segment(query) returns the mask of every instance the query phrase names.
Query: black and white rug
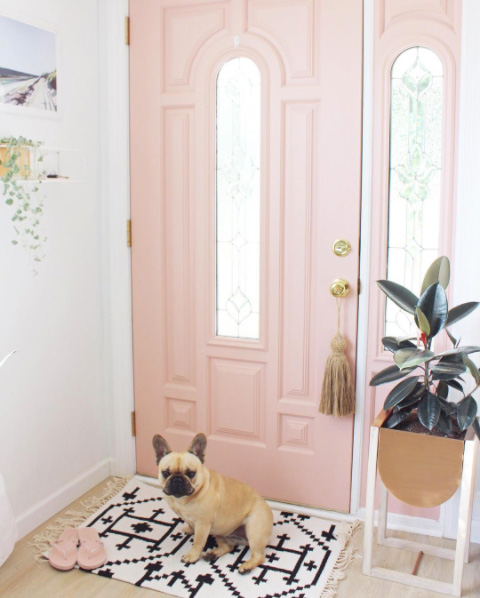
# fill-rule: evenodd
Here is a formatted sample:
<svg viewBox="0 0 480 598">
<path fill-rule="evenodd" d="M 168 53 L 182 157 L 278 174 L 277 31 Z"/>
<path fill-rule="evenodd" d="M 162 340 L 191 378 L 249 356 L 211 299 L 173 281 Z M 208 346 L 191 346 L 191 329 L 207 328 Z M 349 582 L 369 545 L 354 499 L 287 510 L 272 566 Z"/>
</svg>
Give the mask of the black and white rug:
<svg viewBox="0 0 480 598">
<path fill-rule="evenodd" d="M 247 575 L 240 575 L 237 570 L 240 564 L 247 559 L 248 547 L 240 546 L 230 553 L 213 562 L 201 560 L 194 564 L 184 564 L 180 558 L 188 550 L 193 539 L 182 532 L 183 521 L 170 510 L 159 489 L 132 478 L 117 495 L 86 521 L 83 525 L 93 526 L 99 533 L 106 547 L 108 561 L 103 567 L 92 572 L 99 575 L 125 581 L 135 585 L 160 591 L 181 598 L 328 598 L 335 595 L 338 582 L 343 576 L 352 554 L 345 546 L 355 526 L 351 524 L 340 524 L 318 518 L 286 512 L 274 511 L 275 522 L 271 542 L 266 552 L 266 562 Z M 214 546 L 214 539 L 209 539 L 206 549 Z"/>
</svg>

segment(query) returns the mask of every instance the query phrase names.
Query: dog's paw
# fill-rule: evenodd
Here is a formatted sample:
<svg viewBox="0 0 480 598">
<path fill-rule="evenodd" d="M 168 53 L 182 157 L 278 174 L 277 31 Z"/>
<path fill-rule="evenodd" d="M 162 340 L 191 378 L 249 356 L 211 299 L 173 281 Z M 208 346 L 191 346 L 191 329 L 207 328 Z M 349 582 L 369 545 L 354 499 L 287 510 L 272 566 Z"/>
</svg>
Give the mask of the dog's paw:
<svg viewBox="0 0 480 598">
<path fill-rule="evenodd" d="M 183 533 L 184 533 L 187 535 L 193 535 L 194 531 L 187 523 L 182 529 Z"/>
<path fill-rule="evenodd" d="M 243 575 L 244 575 L 251 572 L 252 568 L 245 566 L 245 563 L 239 567 L 238 572 Z"/>
<path fill-rule="evenodd" d="M 218 558 L 214 551 L 212 550 L 213 551 L 209 551 L 203 554 L 203 559 L 207 561 L 212 562 Z"/>
<path fill-rule="evenodd" d="M 198 561 L 200 557 L 200 554 L 196 554 L 198 553 L 191 551 L 186 554 L 182 556 L 181 561 L 187 564 L 191 564 L 194 563 Z"/>
</svg>

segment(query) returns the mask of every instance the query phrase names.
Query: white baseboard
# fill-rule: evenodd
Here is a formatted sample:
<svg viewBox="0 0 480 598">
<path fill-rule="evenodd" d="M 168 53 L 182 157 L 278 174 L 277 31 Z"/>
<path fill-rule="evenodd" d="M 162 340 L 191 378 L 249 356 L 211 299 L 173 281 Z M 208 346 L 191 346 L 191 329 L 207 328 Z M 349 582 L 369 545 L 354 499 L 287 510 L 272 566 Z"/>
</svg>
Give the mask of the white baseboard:
<svg viewBox="0 0 480 598">
<path fill-rule="evenodd" d="M 92 467 L 49 495 L 16 518 L 19 539 L 32 531 L 37 527 L 56 514 L 78 498 L 111 475 L 113 463 L 112 459 L 105 459 Z"/>
<path fill-rule="evenodd" d="M 435 537 L 442 537 L 444 528 L 443 523 L 437 520 L 430 519 L 397 514 L 393 513 L 388 513 L 388 530 L 392 530 L 415 533 Z M 365 519 L 365 508 L 363 507 L 358 510 L 358 518 L 364 521 Z M 376 526 L 378 523 L 378 511 L 375 511 L 374 520 Z"/>
</svg>

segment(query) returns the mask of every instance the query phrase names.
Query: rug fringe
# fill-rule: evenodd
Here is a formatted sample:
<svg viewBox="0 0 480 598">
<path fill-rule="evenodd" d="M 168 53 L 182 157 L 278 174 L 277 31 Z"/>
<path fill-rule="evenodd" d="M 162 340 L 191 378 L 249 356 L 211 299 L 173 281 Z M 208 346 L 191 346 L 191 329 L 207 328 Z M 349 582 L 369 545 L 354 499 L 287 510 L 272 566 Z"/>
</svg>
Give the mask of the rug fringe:
<svg viewBox="0 0 480 598">
<path fill-rule="evenodd" d="M 48 526 L 40 533 L 34 536 L 33 541 L 29 545 L 33 547 L 34 559 L 35 563 L 39 566 L 43 562 L 47 561 L 46 553 L 50 550 L 51 546 L 59 537 L 64 530 L 70 527 L 79 527 L 93 514 L 102 506 L 118 494 L 131 478 L 129 477 L 114 477 L 113 479 L 107 480 L 105 488 L 99 496 L 93 496 L 81 502 L 82 510 L 78 511 L 70 509 Z"/>
<path fill-rule="evenodd" d="M 361 521 L 357 520 L 351 524 L 343 522 L 336 534 L 337 540 L 345 544 L 339 555 L 331 574 L 325 585 L 323 590 L 319 598 L 333 598 L 336 596 L 339 583 L 345 578 L 345 571 L 354 559 L 361 559 L 362 557 L 358 551 L 348 546 L 348 543 L 356 532 L 362 525 Z"/>
</svg>

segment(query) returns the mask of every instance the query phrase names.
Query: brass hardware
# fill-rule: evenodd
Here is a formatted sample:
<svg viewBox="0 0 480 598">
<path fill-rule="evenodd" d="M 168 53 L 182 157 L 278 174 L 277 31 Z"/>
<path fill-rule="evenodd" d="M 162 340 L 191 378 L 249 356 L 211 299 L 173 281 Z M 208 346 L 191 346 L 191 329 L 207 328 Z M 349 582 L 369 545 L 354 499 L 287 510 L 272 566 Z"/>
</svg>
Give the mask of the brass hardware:
<svg viewBox="0 0 480 598">
<path fill-rule="evenodd" d="M 334 297 L 338 297 L 343 298 L 348 294 L 350 290 L 350 286 L 347 280 L 342 278 L 338 278 L 333 281 L 330 285 L 330 292 Z"/>
<path fill-rule="evenodd" d="M 127 236 L 127 247 L 131 247 L 132 245 L 132 237 L 131 224 L 131 220 L 127 220 L 126 226 Z"/>
<path fill-rule="evenodd" d="M 136 418 L 135 411 L 132 411 L 131 414 L 131 433 L 133 437 L 136 437 Z"/>
<path fill-rule="evenodd" d="M 348 255 L 351 251 L 351 246 L 348 240 L 344 239 L 337 239 L 333 244 L 332 248 L 334 253 L 334 254 L 340 257 L 344 257 Z"/>
<path fill-rule="evenodd" d="M 126 45 L 130 45 L 130 19 L 127 15 L 125 18 L 125 43 Z"/>
</svg>

